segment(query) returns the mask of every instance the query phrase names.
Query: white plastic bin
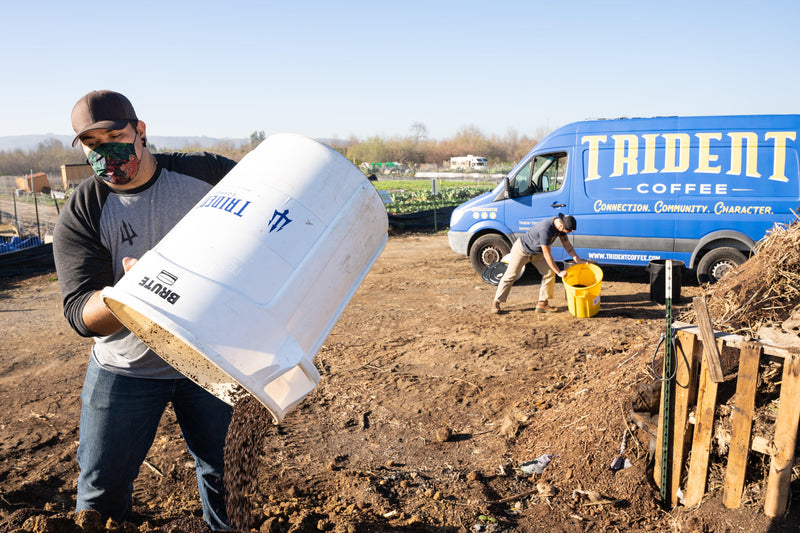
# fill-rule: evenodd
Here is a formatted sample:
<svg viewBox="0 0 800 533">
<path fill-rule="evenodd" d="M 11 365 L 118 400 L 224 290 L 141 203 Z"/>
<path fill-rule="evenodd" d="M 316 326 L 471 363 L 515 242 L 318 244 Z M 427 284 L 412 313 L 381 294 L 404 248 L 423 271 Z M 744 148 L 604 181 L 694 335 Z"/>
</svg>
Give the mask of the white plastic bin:
<svg viewBox="0 0 800 533">
<path fill-rule="evenodd" d="M 321 379 L 312 360 L 387 242 L 388 222 L 385 207 L 374 187 L 361 172 L 337 151 L 300 135 L 280 134 L 271 136 L 250 153 L 181 220 L 153 249 L 146 253 L 114 287 L 107 287 L 100 293 L 106 305 L 120 321 L 177 370 L 228 403 L 233 403 L 238 383 L 268 408 L 277 423 L 313 389 Z"/>
</svg>

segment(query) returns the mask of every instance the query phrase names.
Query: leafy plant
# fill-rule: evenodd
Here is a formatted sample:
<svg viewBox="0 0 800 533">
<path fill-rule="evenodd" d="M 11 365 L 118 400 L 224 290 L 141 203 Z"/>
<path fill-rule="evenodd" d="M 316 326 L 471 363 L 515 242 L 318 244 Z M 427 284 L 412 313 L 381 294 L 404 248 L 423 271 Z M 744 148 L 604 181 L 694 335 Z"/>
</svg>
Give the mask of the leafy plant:
<svg viewBox="0 0 800 533">
<path fill-rule="evenodd" d="M 430 190 L 394 190 L 388 191 L 393 201 L 385 207 L 393 214 L 405 214 L 445 207 L 456 206 L 491 189 L 490 184 L 478 186 L 447 187 L 441 189 L 439 194 L 433 195 Z"/>
</svg>

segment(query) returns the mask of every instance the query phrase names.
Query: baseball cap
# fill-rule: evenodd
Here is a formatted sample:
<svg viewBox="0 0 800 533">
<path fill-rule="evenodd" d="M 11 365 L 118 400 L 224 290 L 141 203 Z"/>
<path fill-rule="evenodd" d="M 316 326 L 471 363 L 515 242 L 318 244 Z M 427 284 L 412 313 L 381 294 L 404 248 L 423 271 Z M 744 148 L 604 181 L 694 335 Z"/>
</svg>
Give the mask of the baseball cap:
<svg viewBox="0 0 800 533">
<path fill-rule="evenodd" d="M 564 225 L 566 231 L 569 232 L 576 230 L 577 224 L 576 219 L 570 215 L 564 215 L 560 212 L 558 215 Z"/>
<path fill-rule="evenodd" d="M 138 120 L 131 102 L 122 94 L 107 90 L 100 90 L 90 92 L 81 98 L 75 105 L 71 113 L 72 126 L 76 134 L 72 142 L 73 148 L 82 134 L 95 129 L 104 129 L 117 130 L 125 128 L 129 122 Z"/>
</svg>

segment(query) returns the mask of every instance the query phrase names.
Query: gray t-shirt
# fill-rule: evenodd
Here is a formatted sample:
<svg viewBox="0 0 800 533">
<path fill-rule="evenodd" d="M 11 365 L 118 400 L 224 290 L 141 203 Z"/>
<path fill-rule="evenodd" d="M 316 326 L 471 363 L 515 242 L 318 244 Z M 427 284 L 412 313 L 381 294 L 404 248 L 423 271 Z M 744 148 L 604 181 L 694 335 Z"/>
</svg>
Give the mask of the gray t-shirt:
<svg viewBox="0 0 800 533">
<path fill-rule="evenodd" d="M 139 258 L 156 245 L 161 239 L 236 163 L 221 156 L 206 153 L 155 154 L 157 165 L 154 177 L 141 187 L 126 191 L 114 191 L 98 178 L 86 180 L 75 189 L 61 212 L 54 231 L 53 251 L 61 289 L 65 315 L 73 329 L 83 336 L 95 336 L 82 321 L 82 310 L 92 293 L 118 281 L 123 275 L 122 259 L 126 257 Z M 129 376 L 166 379 L 181 377 L 179 373 L 160 358 L 126 328 L 112 335 L 95 337 L 92 355 L 101 367 L 112 372 Z"/>
<path fill-rule="evenodd" d="M 559 230 L 555 226 L 554 222 L 557 217 L 552 217 L 540 221 L 536 223 L 524 234 L 520 238 L 522 246 L 526 253 L 534 255 L 542 253 L 542 245 L 551 246 L 554 241 L 560 234 Z"/>
</svg>

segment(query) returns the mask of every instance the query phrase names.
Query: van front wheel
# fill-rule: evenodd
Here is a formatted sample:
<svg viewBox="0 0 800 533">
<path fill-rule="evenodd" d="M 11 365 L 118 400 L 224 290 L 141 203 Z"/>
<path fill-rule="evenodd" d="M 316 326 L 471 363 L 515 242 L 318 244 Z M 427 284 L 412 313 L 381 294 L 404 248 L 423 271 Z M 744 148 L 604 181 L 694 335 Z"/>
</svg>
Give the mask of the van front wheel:
<svg viewBox="0 0 800 533">
<path fill-rule="evenodd" d="M 734 248 L 728 247 L 719 247 L 711 250 L 703 256 L 698 264 L 697 271 L 697 278 L 700 283 L 715 283 L 727 273 L 735 267 L 745 262 L 746 258 L 743 253 Z"/>
<path fill-rule="evenodd" d="M 510 246 L 506 239 L 500 235 L 496 234 L 487 234 L 478 238 L 471 247 L 469 255 L 471 264 L 476 272 L 481 273 L 486 266 L 499 261 L 510 252 Z"/>
</svg>

